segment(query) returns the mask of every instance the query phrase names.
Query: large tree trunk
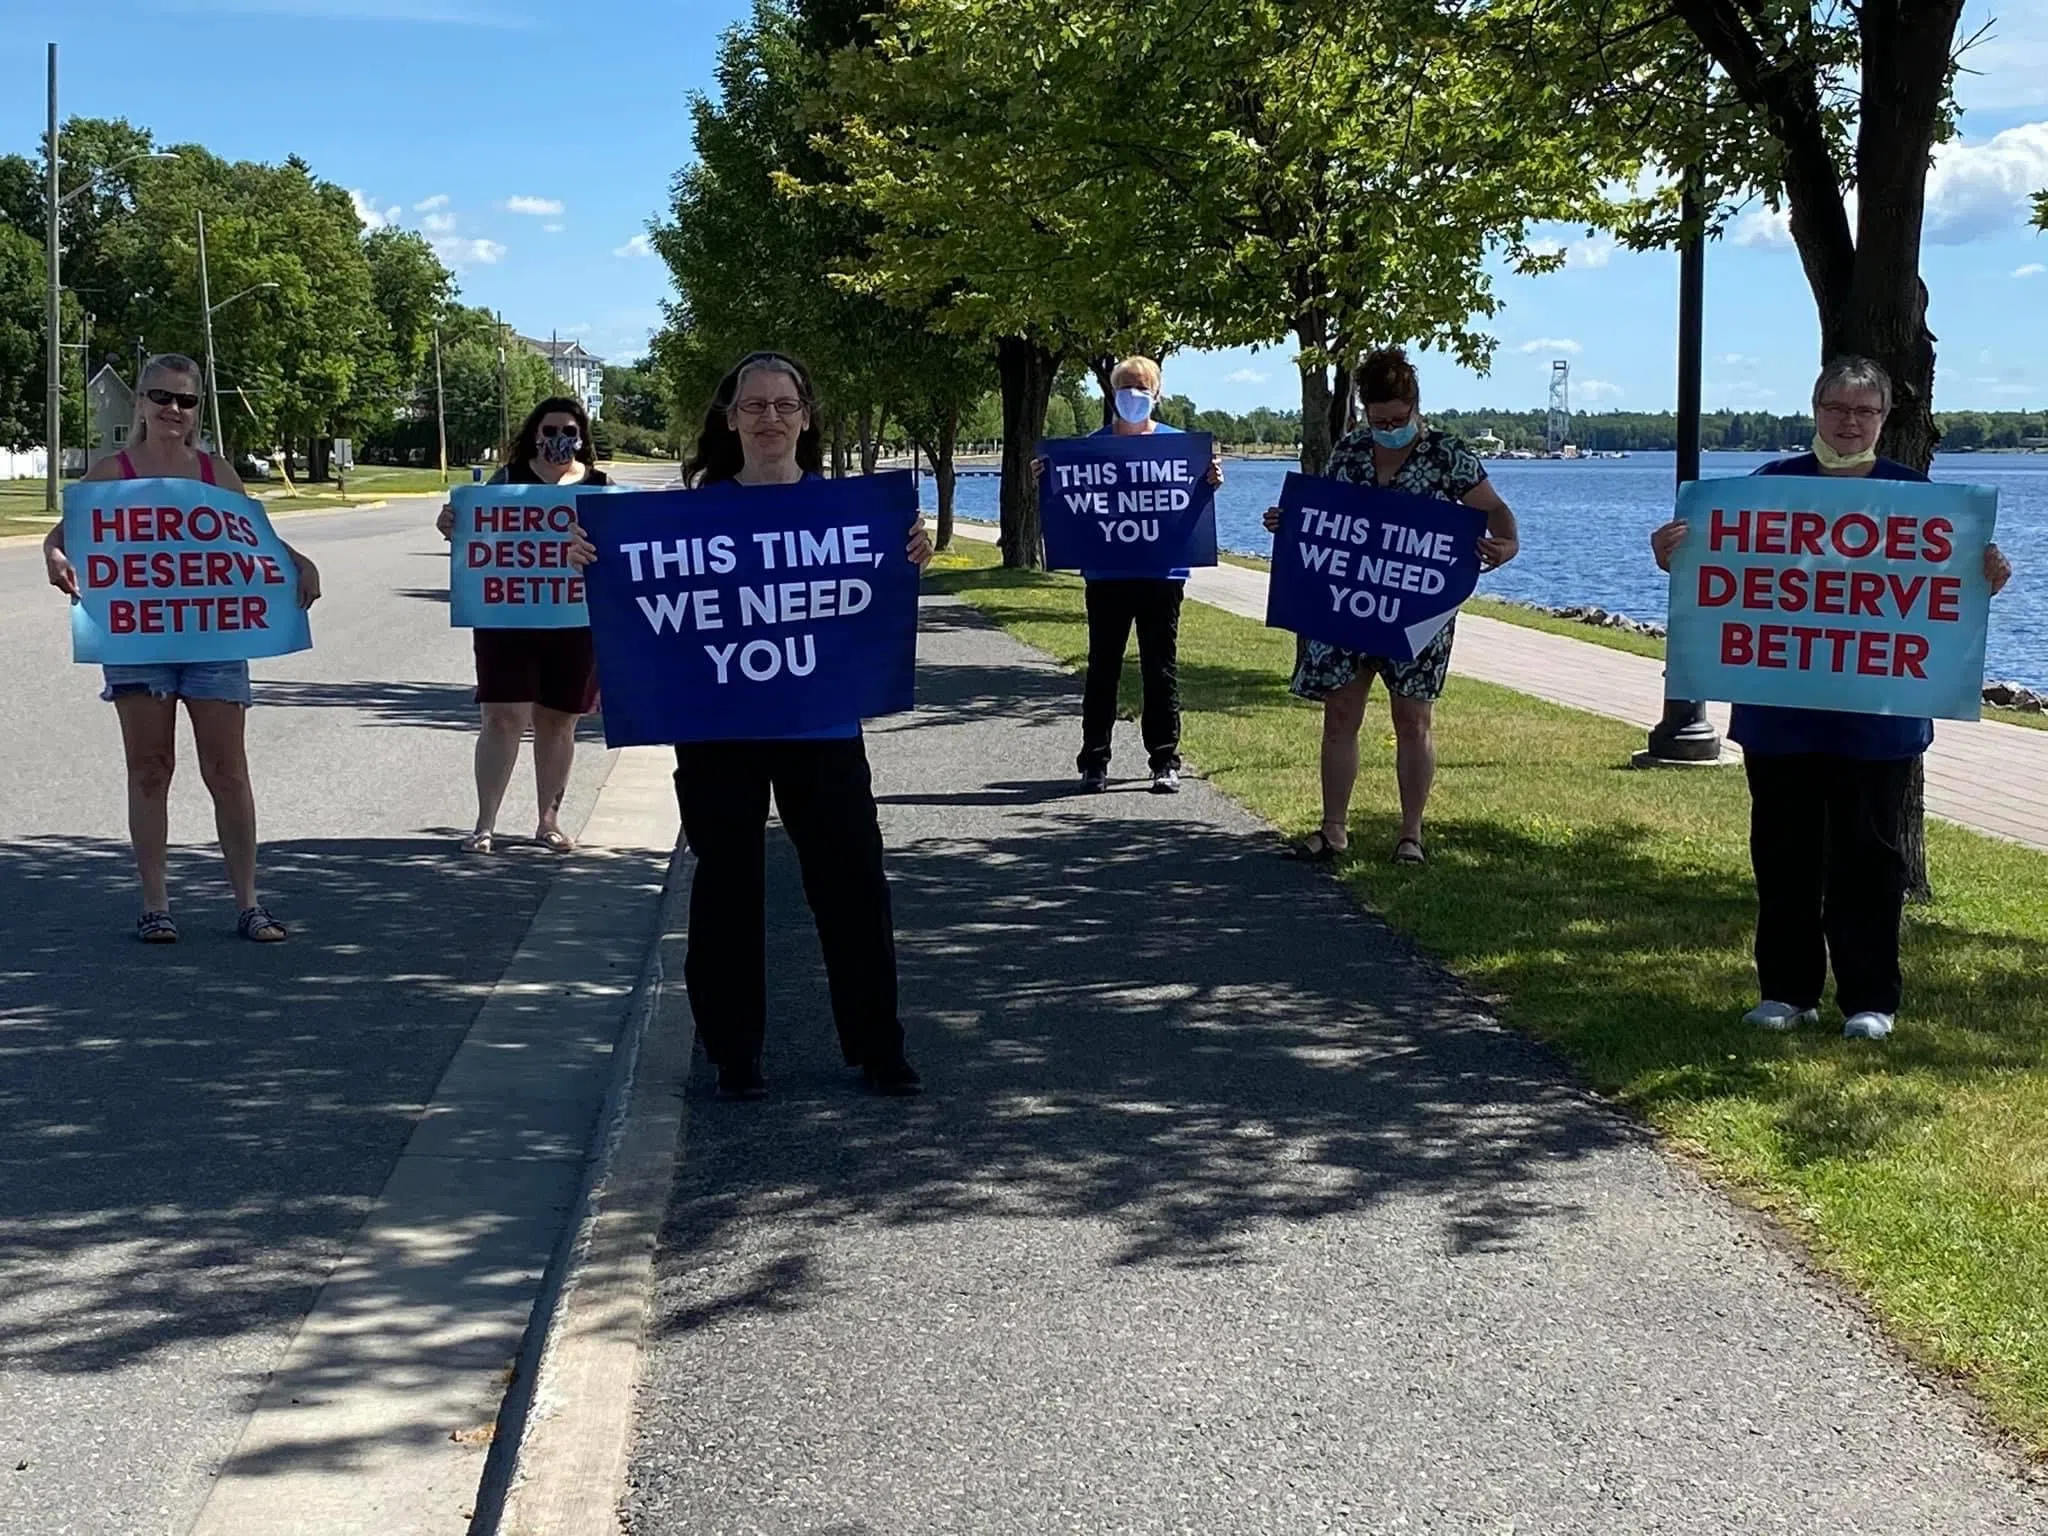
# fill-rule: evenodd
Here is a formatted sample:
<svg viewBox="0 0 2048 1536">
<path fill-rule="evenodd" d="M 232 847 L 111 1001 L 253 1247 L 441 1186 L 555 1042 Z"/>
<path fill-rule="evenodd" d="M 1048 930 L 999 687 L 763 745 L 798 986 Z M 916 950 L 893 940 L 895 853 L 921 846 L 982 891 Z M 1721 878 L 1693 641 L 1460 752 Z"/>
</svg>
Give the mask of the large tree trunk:
<svg viewBox="0 0 2048 1536">
<path fill-rule="evenodd" d="M 956 475 L 955 461 L 960 415 L 958 407 L 949 407 L 941 417 L 937 442 L 931 456 L 937 503 L 937 523 L 936 548 L 942 550 L 950 548 L 954 532 Z"/>
<path fill-rule="evenodd" d="M 1101 394 L 1101 427 L 1111 427 L 1114 422 L 1114 389 L 1111 381 L 1117 358 L 1105 355 L 1096 355 L 1089 358 L 1089 368 L 1097 383 Z"/>
<path fill-rule="evenodd" d="M 1043 568 L 1043 550 L 1032 465 L 1042 433 L 1059 360 L 1056 354 L 1032 337 L 1005 337 L 997 343 L 997 359 L 1003 411 L 1003 437 L 1000 489 L 1000 546 L 1005 567 L 1035 569 Z"/>
<path fill-rule="evenodd" d="M 887 418 L 885 406 L 877 406 L 871 421 L 865 408 L 862 417 L 862 437 L 861 452 L 862 474 L 874 474 L 882 447 Z"/>
<path fill-rule="evenodd" d="M 327 481 L 330 465 L 331 440 L 315 435 L 308 440 L 307 479 L 315 484 Z"/>
<path fill-rule="evenodd" d="M 1329 431 L 1331 396 L 1328 372 L 1321 362 L 1298 361 L 1301 386 L 1301 469 L 1304 474 L 1320 475 L 1327 465 L 1334 443 Z M 1322 348 L 1327 342 L 1326 322 L 1320 314 L 1310 313 L 1297 318 L 1294 329 L 1303 351 Z"/>
</svg>

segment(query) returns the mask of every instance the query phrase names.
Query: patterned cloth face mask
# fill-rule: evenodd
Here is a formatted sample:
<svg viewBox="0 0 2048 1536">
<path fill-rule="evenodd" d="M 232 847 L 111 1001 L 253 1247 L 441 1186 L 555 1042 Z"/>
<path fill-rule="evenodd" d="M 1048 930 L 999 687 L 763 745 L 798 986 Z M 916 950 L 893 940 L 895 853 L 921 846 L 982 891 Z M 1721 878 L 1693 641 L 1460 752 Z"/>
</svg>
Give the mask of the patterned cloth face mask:
<svg viewBox="0 0 2048 1536">
<path fill-rule="evenodd" d="M 565 465 L 574 458 L 581 445 L 580 435 L 574 428 L 562 429 L 545 428 L 540 431 L 538 442 L 541 457 L 551 465 Z"/>
</svg>

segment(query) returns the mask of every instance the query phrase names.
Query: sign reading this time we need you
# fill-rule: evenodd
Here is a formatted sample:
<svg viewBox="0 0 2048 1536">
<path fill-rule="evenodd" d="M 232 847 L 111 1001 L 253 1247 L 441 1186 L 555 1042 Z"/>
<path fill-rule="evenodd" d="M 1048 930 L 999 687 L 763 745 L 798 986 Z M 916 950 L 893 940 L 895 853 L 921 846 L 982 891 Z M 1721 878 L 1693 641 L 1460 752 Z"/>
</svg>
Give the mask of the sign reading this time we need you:
<svg viewBox="0 0 2048 1536">
<path fill-rule="evenodd" d="M 1990 599 L 1982 561 L 1996 529 L 1996 491 L 1981 486 L 1853 478 L 1750 476 L 1692 482 L 1679 492 L 1678 513 L 1691 527 L 1671 561 L 1667 672 L 1672 697 L 1921 717 L 1975 719 L 1979 716 Z"/>
<path fill-rule="evenodd" d="M 1175 569 L 1218 564 L 1213 488 L 1207 479 L 1214 449 L 1209 434 L 1151 432 L 1047 440 L 1038 447 L 1044 464 L 1039 481 L 1040 520 L 1048 568 L 1082 570 L 1098 575 L 1163 576 Z"/>
<path fill-rule="evenodd" d="M 807 737 L 913 707 L 919 572 L 904 551 L 919 512 L 912 477 L 898 471 L 834 481 L 814 480 L 787 486 L 737 486 L 581 498 L 577 512 L 599 554 L 587 571 L 587 602 L 603 695 L 608 746 Z"/>
<path fill-rule="evenodd" d="M 1485 528 L 1485 514 L 1463 504 L 1290 472 L 1283 485 L 1268 593 L 1267 625 L 1358 652 L 1399 661 L 1413 660 L 1438 634 L 1475 590 L 1480 572 L 1477 544 Z"/>
<path fill-rule="evenodd" d="M 308 613 L 299 605 L 297 567 L 257 499 L 190 479 L 142 478 L 75 483 L 63 493 L 64 544 L 78 577 L 80 599 L 71 606 L 74 660 L 106 664 L 200 663 L 279 656 L 311 647 Z"/>
</svg>

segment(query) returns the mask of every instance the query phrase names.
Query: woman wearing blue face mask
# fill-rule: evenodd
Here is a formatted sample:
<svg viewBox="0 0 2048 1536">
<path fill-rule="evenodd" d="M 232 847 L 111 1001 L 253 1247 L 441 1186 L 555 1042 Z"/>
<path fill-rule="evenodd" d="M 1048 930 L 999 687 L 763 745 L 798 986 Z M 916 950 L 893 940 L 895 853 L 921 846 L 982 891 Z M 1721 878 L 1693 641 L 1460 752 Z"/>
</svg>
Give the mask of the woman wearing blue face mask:
<svg viewBox="0 0 2048 1536">
<path fill-rule="evenodd" d="M 1288 853 L 1309 862 L 1329 862 L 1346 850 L 1349 805 L 1359 767 L 1358 740 L 1371 683 L 1376 675 L 1386 683 L 1395 735 L 1401 826 L 1393 857 L 1403 864 L 1423 864 L 1422 822 L 1434 776 L 1433 705 L 1444 687 L 1455 635 L 1454 617 L 1412 662 L 1369 656 L 1317 641 L 1304 641 L 1290 688 L 1298 696 L 1323 702 L 1324 712 L 1320 756 L 1322 819 L 1319 829 Z M 1482 569 L 1492 570 L 1516 556 L 1519 546 L 1515 517 L 1494 489 L 1479 458 L 1466 444 L 1426 425 L 1419 412 L 1419 379 L 1402 348 L 1388 348 L 1369 354 L 1355 374 L 1366 424 L 1337 443 L 1324 473 L 1331 478 L 1463 503 L 1486 514 L 1486 532 L 1477 545 Z M 1266 512 L 1266 529 L 1278 532 L 1279 509 Z"/>
<path fill-rule="evenodd" d="M 573 764 L 576 721 L 596 708 L 597 688 L 594 651 L 588 627 L 549 629 L 477 629 L 472 632 L 482 727 L 474 756 L 478 811 L 475 827 L 461 845 L 470 852 L 492 853 L 496 819 L 526 732 L 531 728 L 538 806 L 535 841 L 554 852 L 569 852 L 574 845 L 557 821 Z M 604 486 L 611 482 L 596 466 L 586 408 L 574 398 L 543 399 L 526 417 L 502 468 L 489 483 Z M 452 537 L 453 510 L 444 504 L 437 525 L 444 537 Z"/>
</svg>

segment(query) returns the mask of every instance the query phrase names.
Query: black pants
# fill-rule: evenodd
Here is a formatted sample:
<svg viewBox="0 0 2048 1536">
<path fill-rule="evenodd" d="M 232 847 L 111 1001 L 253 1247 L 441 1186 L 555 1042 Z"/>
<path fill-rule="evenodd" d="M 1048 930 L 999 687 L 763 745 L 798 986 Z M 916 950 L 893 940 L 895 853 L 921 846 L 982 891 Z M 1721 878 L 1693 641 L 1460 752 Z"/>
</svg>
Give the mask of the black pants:
<svg viewBox="0 0 2048 1536">
<path fill-rule="evenodd" d="M 759 1058 L 765 1033 L 764 843 L 770 791 L 799 858 L 805 894 L 817 924 L 840 1045 L 849 1065 L 888 1059 L 902 1051 L 891 906 L 865 743 L 858 737 L 844 740 L 715 742 L 677 746 L 676 780 L 684 834 L 695 859 L 685 979 L 700 1038 L 714 1065 L 738 1064 Z"/>
<path fill-rule="evenodd" d="M 1759 903 L 1755 953 L 1762 998 L 1804 1008 L 1818 1006 L 1832 960 L 1838 1003 L 1845 1015 L 1867 1010 L 1895 1014 L 1903 996 L 1898 944 L 1908 870 L 1902 851 L 1901 804 L 1911 761 L 1865 761 L 1821 754 L 1750 754 L 1745 764 L 1752 798 L 1751 854 Z"/>
<path fill-rule="evenodd" d="M 1177 629 L 1183 597 L 1183 583 L 1163 578 L 1089 580 L 1086 585 L 1089 649 L 1083 703 L 1083 745 L 1077 761 L 1082 773 L 1108 768 L 1119 682 L 1130 631 L 1136 627 L 1142 682 L 1141 732 L 1152 772 L 1179 767 L 1180 723 L 1177 670 Z"/>
</svg>

